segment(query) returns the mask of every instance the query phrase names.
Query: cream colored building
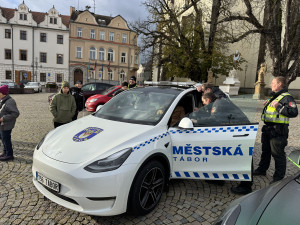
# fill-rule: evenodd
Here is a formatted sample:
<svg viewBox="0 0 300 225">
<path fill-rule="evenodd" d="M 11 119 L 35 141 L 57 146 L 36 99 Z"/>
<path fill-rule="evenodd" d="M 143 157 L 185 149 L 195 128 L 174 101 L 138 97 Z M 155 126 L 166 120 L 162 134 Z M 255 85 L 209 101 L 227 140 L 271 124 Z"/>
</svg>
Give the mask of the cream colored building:
<svg viewBox="0 0 300 225">
<path fill-rule="evenodd" d="M 84 83 L 98 81 L 117 83 L 127 80 L 134 75 L 136 76 L 136 72 L 139 66 L 139 49 L 137 45 L 137 34 L 130 29 L 125 19 L 120 16 L 112 17 L 94 14 L 87 10 L 83 11 L 78 11 L 72 6 L 70 10 L 71 17 L 70 22 L 70 60 L 69 64 L 70 74 L 69 81 L 72 83 L 82 79 Z"/>
</svg>

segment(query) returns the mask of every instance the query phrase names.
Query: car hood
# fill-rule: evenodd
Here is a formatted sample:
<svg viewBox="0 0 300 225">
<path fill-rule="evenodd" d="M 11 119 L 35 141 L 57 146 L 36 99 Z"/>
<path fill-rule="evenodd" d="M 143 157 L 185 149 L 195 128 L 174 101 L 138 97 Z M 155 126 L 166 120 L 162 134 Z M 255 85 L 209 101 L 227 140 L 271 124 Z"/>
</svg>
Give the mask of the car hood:
<svg viewBox="0 0 300 225">
<path fill-rule="evenodd" d="M 139 135 L 150 130 L 153 126 L 120 122 L 98 118 L 92 115 L 90 115 L 65 125 L 59 127 L 49 133 L 41 147 L 44 154 L 52 159 L 67 163 L 72 163 L 72 164 L 85 162 L 91 160 L 104 158 L 112 154 L 125 148 L 130 147 L 135 143 L 134 138 Z"/>
<path fill-rule="evenodd" d="M 271 224 L 299 224 L 300 218 L 299 208 L 300 196 L 300 181 L 298 176 L 298 181 L 294 180 L 290 182 L 282 189 L 278 193 L 272 200 L 267 207 L 261 217 L 259 221 L 258 225 Z"/>
<path fill-rule="evenodd" d="M 89 101 L 93 99 L 98 98 L 98 99 L 103 97 L 106 95 L 97 94 L 95 95 L 94 95 L 90 97 L 89 97 L 87 101 Z"/>
</svg>

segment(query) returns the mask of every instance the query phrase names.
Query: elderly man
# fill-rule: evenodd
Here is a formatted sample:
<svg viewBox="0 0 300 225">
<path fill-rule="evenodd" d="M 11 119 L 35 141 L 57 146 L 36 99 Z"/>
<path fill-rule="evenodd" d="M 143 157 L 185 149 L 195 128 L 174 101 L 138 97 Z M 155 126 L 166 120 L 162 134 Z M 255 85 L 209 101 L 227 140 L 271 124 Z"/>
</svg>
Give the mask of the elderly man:
<svg viewBox="0 0 300 225">
<path fill-rule="evenodd" d="M 286 170 L 286 157 L 284 149 L 287 144 L 288 134 L 289 118 L 295 117 L 298 115 L 298 111 L 297 106 L 292 96 L 288 92 L 286 85 L 286 78 L 281 76 L 273 78 L 271 85 L 272 93 L 272 97 L 266 101 L 261 117 L 265 124 L 262 128 L 261 143 L 262 141 L 262 151 L 260 163 L 258 168 L 254 170 L 253 175 L 265 175 L 270 165 L 271 155 L 273 156 L 275 163 L 275 171 L 273 176 L 273 180 L 269 183 L 273 183 L 280 180 L 284 178 Z M 246 194 L 252 191 L 251 186 L 253 182 L 242 182 L 239 186 L 231 188 L 233 192 L 239 194 Z"/>
</svg>

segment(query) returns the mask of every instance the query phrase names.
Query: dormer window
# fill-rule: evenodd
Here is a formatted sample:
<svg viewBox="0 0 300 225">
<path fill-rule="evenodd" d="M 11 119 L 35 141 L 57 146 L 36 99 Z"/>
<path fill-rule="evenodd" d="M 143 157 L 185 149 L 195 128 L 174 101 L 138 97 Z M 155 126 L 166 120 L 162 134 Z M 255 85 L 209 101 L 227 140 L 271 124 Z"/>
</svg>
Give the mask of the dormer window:
<svg viewBox="0 0 300 225">
<path fill-rule="evenodd" d="M 20 13 L 19 16 L 20 20 L 27 20 L 27 14 Z"/>
<path fill-rule="evenodd" d="M 53 24 L 57 24 L 57 18 L 50 17 L 50 23 Z"/>
</svg>

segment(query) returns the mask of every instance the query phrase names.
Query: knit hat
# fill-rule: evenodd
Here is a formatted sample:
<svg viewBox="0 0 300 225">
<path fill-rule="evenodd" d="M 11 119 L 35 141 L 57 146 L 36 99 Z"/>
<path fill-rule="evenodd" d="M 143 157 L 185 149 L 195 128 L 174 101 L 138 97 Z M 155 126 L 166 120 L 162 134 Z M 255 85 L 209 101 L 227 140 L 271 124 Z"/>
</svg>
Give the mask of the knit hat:
<svg viewBox="0 0 300 225">
<path fill-rule="evenodd" d="M 8 95 L 8 85 L 2 85 L 4 86 L 0 86 L 0 93 L 2 93 L 4 95 Z"/>
<path fill-rule="evenodd" d="M 70 86 L 69 82 L 65 81 L 63 81 L 61 87 L 62 88 L 66 87 L 70 88 Z"/>
<path fill-rule="evenodd" d="M 130 80 L 134 80 L 136 83 L 136 77 L 135 76 L 131 76 Z"/>
</svg>

